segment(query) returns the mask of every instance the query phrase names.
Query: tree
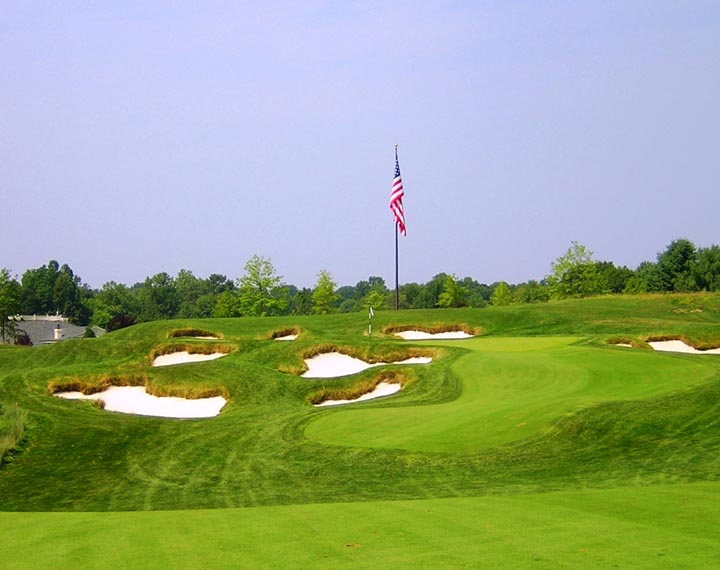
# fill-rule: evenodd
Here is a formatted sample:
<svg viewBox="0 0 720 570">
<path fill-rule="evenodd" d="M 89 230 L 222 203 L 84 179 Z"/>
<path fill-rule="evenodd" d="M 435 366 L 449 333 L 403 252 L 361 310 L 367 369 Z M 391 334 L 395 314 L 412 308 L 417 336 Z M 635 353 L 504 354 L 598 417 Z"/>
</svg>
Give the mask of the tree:
<svg viewBox="0 0 720 570">
<path fill-rule="evenodd" d="M 303 288 L 296 292 L 292 300 L 290 313 L 294 315 L 307 315 L 312 313 L 312 290 L 308 288 Z"/>
<path fill-rule="evenodd" d="M 516 302 L 521 303 L 528 303 L 545 302 L 549 300 L 550 294 L 548 287 L 535 280 L 529 280 L 528 282 L 518 285 L 513 292 L 513 297 Z"/>
<path fill-rule="evenodd" d="M 658 269 L 662 285 L 662 290 L 667 291 L 676 291 L 681 292 L 698 290 L 693 278 L 693 267 L 696 262 L 696 249 L 694 244 L 687 239 L 681 238 L 673 241 L 669 244 L 665 251 L 658 255 L 657 262 Z"/>
<path fill-rule="evenodd" d="M 437 306 L 442 308 L 457 307 L 462 307 L 466 305 L 467 290 L 458 282 L 454 275 L 446 275 L 443 284 L 442 290 L 438 297 Z"/>
<path fill-rule="evenodd" d="M 660 292 L 664 290 L 661 274 L 657 264 L 653 262 L 643 261 L 638 267 L 635 272 L 636 277 L 642 281 L 642 284 L 635 280 L 631 280 L 626 286 L 624 292 L 629 293 Z"/>
<path fill-rule="evenodd" d="M 13 317 L 19 313 L 21 306 L 21 288 L 16 279 L 12 278 L 8 269 L 4 268 L 0 268 L 0 342 L 13 342 L 15 338 L 16 326 L 16 322 Z"/>
<path fill-rule="evenodd" d="M 238 317 L 242 315 L 240 304 L 240 300 L 236 292 L 227 290 L 220 293 L 217 297 L 212 310 L 212 318 L 227 318 Z"/>
<path fill-rule="evenodd" d="M 708 248 L 701 248 L 697 251 L 696 262 L 692 268 L 692 277 L 697 286 L 700 290 L 711 291 L 720 291 L 720 246 L 714 245 Z"/>
<path fill-rule="evenodd" d="M 93 297 L 90 302 L 93 313 L 92 320 L 94 324 L 110 331 L 132 325 L 139 317 L 139 306 L 137 300 L 130 290 L 124 285 L 111 281 L 104 284 L 101 289 Z"/>
<path fill-rule="evenodd" d="M 356 305 L 356 309 L 366 309 L 373 308 L 373 310 L 379 310 L 385 308 L 389 299 L 389 290 L 387 287 L 383 278 L 378 276 L 370 276 L 367 281 L 367 287 L 361 299 L 361 302 Z"/>
<path fill-rule="evenodd" d="M 206 291 L 206 283 L 193 275 L 191 270 L 181 269 L 175 279 L 175 287 L 178 299 L 178 307 L 177 316 L 183 318 L 206 317 L 210 314 L 201 314 L 198 304 L 198 300 Z"/>
<path fill-rule="evenodd" d="M 56 312 L 53 297 L 54 288 L 59 268 L 59 264 L 56 260 L 52 260 L 47 264 L 39 268 L 27 270 L 23 273 L 21 281 L 22 289 L 22 312 L 26 314 L 48 314 Z"/>
<path fill-rule="evenodd" d="M 327 270 L 321 270 L 318 276 L 318 280 L 312 294 L 312 310 L 313 314 L 326 314 L 336 312 L 337 309 L 336 304 L 339 299 L 339 295 L 335 292 L 336 286 L 330 274 Z"/>
<path fill-rule="evenodd" d="M 145 280 L 142 285 L 138 288 L 137 293 L 140 309 L 140 320 L 145 322 L 155 320 L 173 318 L 177 313 L 179 306 L 179 299 L 173 278 L 165 272 L 161 272 Z"/>
<path fill-rule="evenodd" d="M 281 288 L 282 277 L 278 276 L 270 260 L 253 254 L 244 267 L 245 273 L 238 281 L 241 311 L 244 316 L 267 316 L 281 313 L 285 306 Z"/>
<path fill-rule="evenodd" d="M 506 282 L 502 281 L 496 285 L 490 298 L 491 305 L 496 306 L 506 306 L 511 304 L 513 300 L 512 292 L 509 285 Z"/>
<path fill-rule="evenodd" d="M 613 262 L 605 261 L 595 263 L 600 277 L 607 286 L 609 293 L 622 293 L 627 285 L 628 280 L 634 277 L 635 273 L 630 269 L 624 266 L 620 267 L 616 267 Z"/>
<path fill-rule="evenodd" d="M 583 297 L 606 292 L 608 288 L 607 282 L 601 274 L 592 258 L 592 252 L 574 240 L 566 253 L 555 260 L 551 265 L 552 271 L 547 280 L 550 287 L 551 294 L 553 298 Z"/>
<path fill-rule="evenodd" d="M 81 280 L 66 263 L 61 266 L 56 260 L 51 260 L 48 264 L 36 269 L 29 270 L 24 273 L 22 279 L 22 312 L 29 314 L 46 314 L 59 313 L 68 318 L 75 324 L 86 325 L 89 321 L 91 312 L 88 306 L 86 297 L 89 297 L 89 290 L 82 287 Z"/>
<path fill-rule="evenodd" d="M 439 273 L 432 278 L 429 282 L 424 285 L 415 300 L 417 305 L 413 308 L 433 308 L 437 306 L 439 298 L 444 286 L 447 275 L 446 273 Z"/>
</svg>

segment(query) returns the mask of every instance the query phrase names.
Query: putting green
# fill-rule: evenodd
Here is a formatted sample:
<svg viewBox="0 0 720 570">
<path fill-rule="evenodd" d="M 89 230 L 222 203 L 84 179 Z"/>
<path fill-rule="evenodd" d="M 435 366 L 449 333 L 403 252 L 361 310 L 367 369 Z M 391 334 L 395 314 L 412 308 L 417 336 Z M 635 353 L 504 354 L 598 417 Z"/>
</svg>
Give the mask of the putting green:
<svg viewBox="0 0 720 570">
<path fill-rule="evenodd" d="M 494 337 L 452 341 L 438 341 L 431 344 L 465 347 L 470 351 L 453 363 L 452 370 L 461 380 L 462 389 L 459 398 L 451 402 L 425 406 L 403 406 L 401 396 L 395 401 L 398 407 L 339 409 L 324 413 L 306 427 L 305 434 L 310 440 L 335 445 L 402 449 L 418 451 L 457 451 L 496 446 L 544 433 L 562 416 L 602 402 L 645 399 L 704 382 L 716 373 L 716 368 L 703 357 L 697 358 L 655 353 L 651 351 L 591 346 L 581 337 L 556 337 L 520 338 Z"/>
</svg>

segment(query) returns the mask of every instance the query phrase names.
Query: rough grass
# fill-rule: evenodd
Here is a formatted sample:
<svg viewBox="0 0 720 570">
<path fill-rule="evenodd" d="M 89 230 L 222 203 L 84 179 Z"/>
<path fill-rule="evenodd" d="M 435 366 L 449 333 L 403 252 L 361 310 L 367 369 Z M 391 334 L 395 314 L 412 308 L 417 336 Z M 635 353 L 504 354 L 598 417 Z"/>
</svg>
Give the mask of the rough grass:
<svg viewBox="0 0 720 570">
<path fill-rule="evenodd" d="M 299 335 L 301 330 L 297 327 L 288 327 L 290 328 L 285 328 L 274 331 L 272 333 L 270 336 L 271 339 L 275 339 L 292 335 Z"/>
<path fill-rule="evenodd" d="M 15 404 L 11 405 L 4 405 L 0 401 L 0 467 L 9 456 L 13 452 L 18 449 L 23 439 L 28 416 L 27 411 L 20 408 Z"/>
<path fill-rule="evenodd" d="M 207 354 L 221 353 L 228 354 L 237 348 L 233 345 L 225 344 L 198 342 L 190 343 L 175 343 L 161 345 L 153 349 L 150 355 L 151 362 L 160 356 L 180 352 L 187 352 L 190 354 Z"/>
<path fill-rule="evenodd" d="M 432 323 L 434 324 L 394 325 L 387 326 L 382 328 L 382 332 L 386 334 L 393 334 L 412 330 L 423 332 L 430 334 L 436 334 L 450 332 L 464 332 L 468 334 L 477 336 L 482 334 L 482 327 L 476 326 L 471 326 L 467 324 L 449 323 Z"/>
<path fill-rule="evenodd" d="M 211 338 L 203 338 L 200 340 L 213 340 L 223 338 L 219 334 L 208 330 L 195 328 L 183 328 L 179 329 L 173 330 L 168 333 L 168 338 L 201 337 L 213 337 Z"/>
</svg>

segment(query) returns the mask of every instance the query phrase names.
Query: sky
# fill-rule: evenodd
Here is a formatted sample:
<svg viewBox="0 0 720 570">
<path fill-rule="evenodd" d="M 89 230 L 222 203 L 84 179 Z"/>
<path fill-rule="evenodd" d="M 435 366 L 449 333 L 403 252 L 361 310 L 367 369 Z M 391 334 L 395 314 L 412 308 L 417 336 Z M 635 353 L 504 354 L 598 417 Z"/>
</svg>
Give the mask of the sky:
<svg viewBox="0 0 720 570">
<path fill-rule="evenodd" d="M 0 265 L 18 276 L 53 259 L 70 266 L 92 288 L 110 281 L 131 285 L 157 273 L 187 269 L 200 278 L 216 272 L 237 279 L 253 254 L 268 258 L 285 283 L 311 288 L 325 269 L 338 285 L 352 285 L 373 275 L 395 284 L 395 228 L 388 204 L 397 144 L 404 185 L 407 236 L 399 239 L 399 283 L 426 282 L 441 272 L 484 282 L 542 280 L 575 240 L 594 253 L 594 258 L 633 268 L 656 257 L 674 239 L 687 238 L 700 248 L 720 243 L 717 220 L 720 203 L 720 3 L 715 0 L 529 1 L 525 0 L 261 1 L 154 2 L 127 0 L 110 2 L 3 0 L 0 24 Z"/>
</svg>

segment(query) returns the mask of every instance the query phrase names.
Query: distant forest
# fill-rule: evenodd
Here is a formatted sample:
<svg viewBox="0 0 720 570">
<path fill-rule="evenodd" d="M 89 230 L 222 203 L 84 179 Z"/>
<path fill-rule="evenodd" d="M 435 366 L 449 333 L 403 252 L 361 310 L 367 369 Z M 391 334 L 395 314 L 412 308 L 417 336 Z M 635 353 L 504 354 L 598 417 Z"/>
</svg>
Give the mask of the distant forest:
<svg viewBox="0 0 720 570">
<path fill-rule="evenodd" d="M 62 314 L 78 325 L 97 325 L 110 331 L 137 323 L 162 319 L 316 314 L 389 309 L 395 307 L 395 290 L 390 290 L 382 277 L 372 276 L 353 285 L 337 286 L 328 270 L 320 270 L 315 288 L 301 288 L 284 283 L 269 259 L 255 255 L 245 264 L 243 276 L 233 279 L 217 273 L 205 278 L 196 277 L 190 270 L 183 269 L 174 277 L 164 272 L 156 274 L 130 286 L 110 281 L 98 289 L 89 288 L 68 265 L 52 260 L 41 267 L 25 271 L 19 280 L 6 269 L 0 269 L 0 335 L 6 339 L 12 332 L 13 317 L 17 315 Z M 480 283 L 472 278 L 439 273 L 426 283 L 407 283 L 399 286 L 399 302 L 402 309 L 445 307 L 480 307 L 545 302 L 551 299 L 573 298 L 607 294 L 631 294 L 654 292 L 720 291 L 720 245 L 699 248 L 685 238 L 672 241 L 653 261 L 647 261 L 632 269 L 606 261 L 597 261 L 585 246 L 573 241 L 566 253 L 551 263 L 551 273 L 542 279 L 515 284 L 500 281 L 490 284 Z"/>
</svg>

